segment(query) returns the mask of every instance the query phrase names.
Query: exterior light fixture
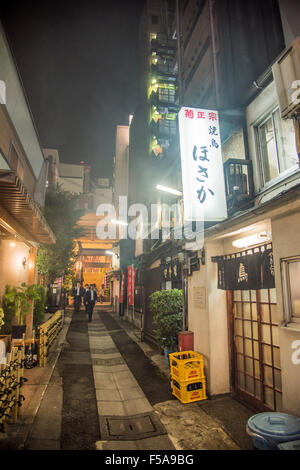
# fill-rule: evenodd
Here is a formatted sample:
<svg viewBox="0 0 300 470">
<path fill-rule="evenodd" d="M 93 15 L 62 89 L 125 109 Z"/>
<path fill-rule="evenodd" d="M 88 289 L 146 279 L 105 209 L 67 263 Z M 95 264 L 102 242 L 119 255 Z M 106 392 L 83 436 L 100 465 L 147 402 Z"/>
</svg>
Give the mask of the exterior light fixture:
<svg viewBox="0 0 300 470">
<path fill-rule="evenodd" d="M 245 248 L 254 245 L 270 241 L 271 237 L 270 238 L 270 233 L 266 232 L 262 232 L 262 233 L 250 235 L 250 236 L 239 239 L 236 240 L 232 242 L 232 245 L 237 248 Z"/>
<path fill-rule="evenodd" d="M 167 192 L 171 194 L 177 195 L 178 196 L 182 196 L 182 192 L 178 191 L 178 190 L 161 185 L 157 185 L 156 188 L 157 189 L 161 191 Z"/>
<path fill-rule="evenodd" d="M 15 247 L 15 242 L 11 242 L 10 245 L 10 247 Z"/>
<path fill-rule="evenodd" d="M 110 221 L 115 224 L 127 226 L 128 224 L 129 223 L 113 219 Z"/>
</svg>

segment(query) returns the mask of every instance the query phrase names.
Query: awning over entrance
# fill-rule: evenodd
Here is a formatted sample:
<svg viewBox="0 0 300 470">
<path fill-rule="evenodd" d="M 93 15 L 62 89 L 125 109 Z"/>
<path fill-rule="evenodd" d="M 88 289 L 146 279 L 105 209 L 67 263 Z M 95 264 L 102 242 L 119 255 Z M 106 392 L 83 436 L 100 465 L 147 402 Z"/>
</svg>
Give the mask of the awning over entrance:
<svg viewBox="0 0 300 470">
<path fill-rule="evenodd" d="M 25 227 L 27 232 L 32 236 L 32 240 L 38 243 L 53 244 L 55 243 L 55 236 L 38 207 L 20 180 L 15 174 L 14 172 L 0 172 L 0 203 L 9 213 L 13 215 L 17 222 Z"/>
</svg>

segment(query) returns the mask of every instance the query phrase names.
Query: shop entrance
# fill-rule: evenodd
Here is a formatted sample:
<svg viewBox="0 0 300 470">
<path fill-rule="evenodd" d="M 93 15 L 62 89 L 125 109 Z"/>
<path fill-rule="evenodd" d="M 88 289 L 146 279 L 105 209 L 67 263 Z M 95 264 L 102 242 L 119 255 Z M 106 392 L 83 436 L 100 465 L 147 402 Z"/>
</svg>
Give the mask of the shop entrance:
<svg viewBox="0 0 300 470">
<path fill-rule="evenodd" d="M 227 291 L 229 320 L 229 338 L 231 362 L 231 382 L 232 388 L 239 398 L 255 407 L 258 411 L 269 410 L 281 411 L 282 405 L 282 397 L 281 374 L 278 320 L 276 298 L 276 288 L 272 289 L 250 290 Z"/>
</svg>

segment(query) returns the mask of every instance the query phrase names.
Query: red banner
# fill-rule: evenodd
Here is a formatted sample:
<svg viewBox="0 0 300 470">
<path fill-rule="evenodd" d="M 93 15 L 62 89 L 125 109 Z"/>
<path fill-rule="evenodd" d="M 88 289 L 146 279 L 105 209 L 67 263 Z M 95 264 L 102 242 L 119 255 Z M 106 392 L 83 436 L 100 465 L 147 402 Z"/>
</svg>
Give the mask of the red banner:
<svg viewBox="0 0 300 470">
<path fill-rule="evenodd" d="M 125 272 L 123 272 L 122 275 L 121 287 L 120 292 L 120 303 L 123 303 L 124 301 L 124 294 L 125 278 Z"/>
<path fill-rule="evenodd" d="M 134 305 L 134 289 L 136 273 L 136 268 L 135 268 L 132 266 L 128 266 L 128 305 L 130 306 Z"/>
</svg>

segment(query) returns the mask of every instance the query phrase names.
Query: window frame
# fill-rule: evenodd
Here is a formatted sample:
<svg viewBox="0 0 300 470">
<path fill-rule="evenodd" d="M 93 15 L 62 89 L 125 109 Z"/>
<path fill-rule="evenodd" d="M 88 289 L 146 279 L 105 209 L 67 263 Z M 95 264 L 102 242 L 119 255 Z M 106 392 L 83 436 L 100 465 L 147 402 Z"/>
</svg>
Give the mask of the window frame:
<svg viewBox="0 0 300 470">
<path fill-rule="evenodd" d="M 291 291 L 289 270 L 289 266 L 291 263 L 298 262 L 300 263 L 300 255 L 296 256 L 284 258 L 280 259 L 281 270 L 282 292 L 284 319 L 285 326 L 296 326 L 300 328 L 300 317 L 293 316 L 291 296 Z"/>
<path fill-rule="evenodd" d="M 6 163 L 7 167 L 8 168 L 0 168 L 1 171 L 11 171 L 11 167 L 8 160 L 5 155 L 0 146 L 0 156 L 3 160 L 5 165 Z"/>
<path fill-rule="evenodd" d="M 259 183 L 261 190 L 266 189 L 272 186 L 294 173 L 299 169 L 298 165 L 296 164 L 284 170 L 280 171 L 280 165 L 278 145 L 278 136 L 276 130 L 276 126 L 274 120 L 274 116 L 276 112 L 280 110 L 278 105 L 271 108 L 259 119 L 254 123 L 252 125 L 254 131 L 257 161 L 259 172 L 258 179 L 259 177 Z M 272 126 L 275 140 L 276 150 L 276 155 L 278 174 L 276 177 L 266 181 L 265 176 L 262 145 L 260 134 L 260 128 L 271 118 L 272 120 Z"/>
</svg>

